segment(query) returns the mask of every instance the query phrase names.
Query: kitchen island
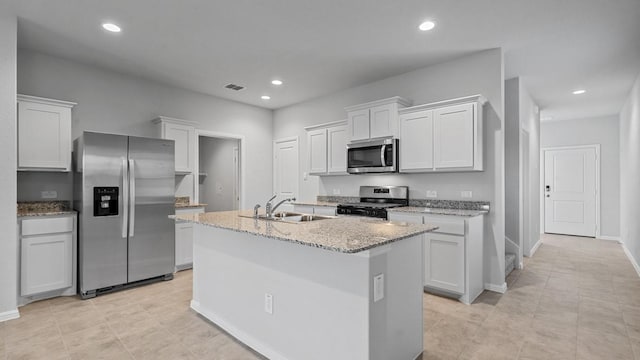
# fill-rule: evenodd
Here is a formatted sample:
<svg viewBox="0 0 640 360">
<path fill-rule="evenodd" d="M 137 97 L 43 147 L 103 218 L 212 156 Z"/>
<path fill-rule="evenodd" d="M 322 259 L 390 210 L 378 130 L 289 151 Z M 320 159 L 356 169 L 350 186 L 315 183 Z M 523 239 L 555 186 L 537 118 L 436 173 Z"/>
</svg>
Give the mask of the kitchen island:
<svg viewBox="0 0 640 360">
<path fill-rule="evenodd" d="M 421 234 L 433 230 L 433 226 L 347 216 L 299 223 L 255 219 L 245 216 L 252 212 L 231 211 L 177 216 L 176 218 L 194 223 L 194 240 L 193 309 L 269 359 L 387 359 L 410 360 L 420 355 L 423 349 L 422 312 L 422 247 Z"/>
</svg>

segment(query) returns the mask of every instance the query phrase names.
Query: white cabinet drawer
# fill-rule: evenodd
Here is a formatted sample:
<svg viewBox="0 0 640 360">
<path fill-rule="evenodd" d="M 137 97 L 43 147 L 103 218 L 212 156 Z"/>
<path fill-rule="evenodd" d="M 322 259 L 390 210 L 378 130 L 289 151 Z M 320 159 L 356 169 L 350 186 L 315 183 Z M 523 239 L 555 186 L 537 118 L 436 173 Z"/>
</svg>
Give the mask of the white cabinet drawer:
<svg viewBox="0 0 640 360">
<path fill-rule="evenodd" d="M 403 222 L 419 224 L 423 224 L 423 216 L 419 214 L 406 213 L 394 212 L 389 212 L 388 215 L 388 220 L 390 221 Z"/>
<path fill-rule="evenodd" d="M 51 218 L 23 219 L 21 232 L 23 236 L 57 233 L 72 232 L 73 230 L 73 219 L 72 215 L 67 217 Z"/>
<path fill-rule="evenodd" d="M 458 235 L 465 235 L 465 223 L 464 218 L 451 218 L 451 216 L 444 217 L 436 216 L 424 216 L 424 223 L 426 224 L 433 225 L 439 228 L 433 231 L 436 233 L 442 233 Z"/>
<path fill-rule="evenodd" d="M 336 207 L 318 206 L 314 207 L 314 214 L 319 215 L 331 216 L 335 216 L 336 214 Z"/>
<path fill-rule="evenodd" d="M 193 208 L 180 208 L 175 210 L 175 215 L 189 214 L 204 213 L 204 207 L 197 207 Z"/>
</svg>

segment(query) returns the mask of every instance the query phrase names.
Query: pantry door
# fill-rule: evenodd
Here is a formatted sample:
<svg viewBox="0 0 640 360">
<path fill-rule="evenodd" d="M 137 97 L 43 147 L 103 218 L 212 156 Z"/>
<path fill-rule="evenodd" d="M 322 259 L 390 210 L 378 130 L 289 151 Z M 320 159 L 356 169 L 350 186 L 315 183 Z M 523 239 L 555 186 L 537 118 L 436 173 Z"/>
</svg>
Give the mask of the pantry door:
<svg viewBox="0 0 640 360">
<path fill-rule="evenodd" d="M 298 139 L 297 137 L 275 140 L 274 143 L 274 177 L 273 181 L 274 189 L 274 194 L 278 195 L 277 201 L 287 198 L 298 197 L 299 166 Z"/>
<path fill-rule="evenodd" d="M 598 169 L 598 163 L 599 145 L 548 149 L 544 149 L 544 183 L 545 233 L 551 233 L 592 237 L 596 237 L 598 219 L 597 212 L 599 192 Z"/>
</svg>

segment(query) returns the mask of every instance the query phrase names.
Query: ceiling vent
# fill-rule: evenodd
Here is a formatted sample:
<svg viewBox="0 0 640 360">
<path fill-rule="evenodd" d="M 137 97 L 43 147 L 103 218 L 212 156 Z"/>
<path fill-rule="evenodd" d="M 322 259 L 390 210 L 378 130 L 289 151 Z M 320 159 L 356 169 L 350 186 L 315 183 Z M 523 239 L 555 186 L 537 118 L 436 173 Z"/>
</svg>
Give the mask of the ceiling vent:
<svg viewBox="0 0 640 360">
<path fill-rule="evenodd" d="M 243 89 L 245 87 L 234 84 L 229 84 L 225 86 L 225 88 L 230 89 L 235 91 L 239 91 Z"/>
</svg>

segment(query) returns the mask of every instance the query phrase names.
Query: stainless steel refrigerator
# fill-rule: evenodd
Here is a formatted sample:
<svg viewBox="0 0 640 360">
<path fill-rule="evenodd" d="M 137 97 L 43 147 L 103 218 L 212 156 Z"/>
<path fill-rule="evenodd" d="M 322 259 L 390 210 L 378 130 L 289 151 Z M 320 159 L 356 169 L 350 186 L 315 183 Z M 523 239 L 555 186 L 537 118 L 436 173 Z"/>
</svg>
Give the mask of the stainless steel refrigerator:
<svg viewBox="0 0 640 360">
<path fill-rule="evenodd" d="M 175 224 L 168 216 L 174 213 L 174 185 L 175 181 L 174 152 L 174 141 L 168 140 L 89 132 L 84 132 L 74 143 L 74 209 L 79 212 L 78 284 L 81 298 L 92 298 L 98 294 L 153 280 L 167 280 L 173 277 L 175 257 Z"/>
</svg>

